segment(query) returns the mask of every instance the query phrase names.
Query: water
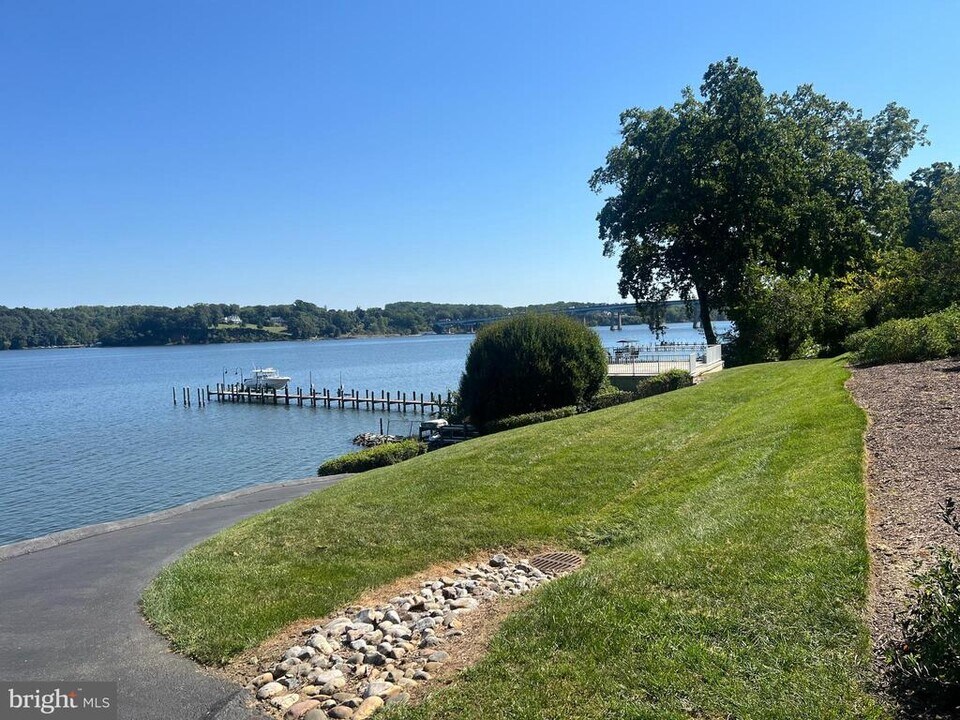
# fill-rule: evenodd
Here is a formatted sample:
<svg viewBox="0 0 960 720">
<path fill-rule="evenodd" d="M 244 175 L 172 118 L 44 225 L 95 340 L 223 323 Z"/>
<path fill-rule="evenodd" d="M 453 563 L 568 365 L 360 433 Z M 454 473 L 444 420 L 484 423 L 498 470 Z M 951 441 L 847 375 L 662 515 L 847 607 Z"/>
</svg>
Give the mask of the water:
<svg viewBox="0 0 960 720">
<path fill-rule="evenodd" d="M 239 381 L 239 369 L 247 375 L 254 364 L 274 367 L 292 378 L 291 386 L 330 388 L 364 389 L 431 393 L 456 389 L 472 335 L 430 336 L 148 348 L 35 350 L 0 352 L 0 544 L 85 525 L 139 515 L 250 485 L 312 476 L 322 461 L 354 449 L 350 439 L 362 432 L 377 430 L 381 416 L 394 434 L 416 429 L 420 414 L 210 402 L 205 408 L 173 406 L 171 389 Z M 605 347 L 625 338 L 647 343 L 652 339 L 645 327 L 632 326 L 619 333 L 599 328 Z M 703 339 L 687 325 L 674 325 L 667 339 L 681 341 Z"/>
</svg>

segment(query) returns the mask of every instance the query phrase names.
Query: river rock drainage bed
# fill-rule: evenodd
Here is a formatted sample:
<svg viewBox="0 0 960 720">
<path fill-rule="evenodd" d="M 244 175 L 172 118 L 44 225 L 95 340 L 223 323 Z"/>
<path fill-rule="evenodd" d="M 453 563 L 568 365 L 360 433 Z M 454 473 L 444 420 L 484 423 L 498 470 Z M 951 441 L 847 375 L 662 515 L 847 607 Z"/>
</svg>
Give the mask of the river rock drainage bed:
<svg viewBox="0 0 960 720">
<path fill-rule="evenodd" d="M 550 553 L 551 562 L 543 563 L 543 556 L 516 562 L 501 554 L 493 555 L 486 564 L 466 565 L 456 568 L 451 575 L 420 583 L 420 589 L 403 593 L 376 607 L 350 607 L 341 616 L 305 631 L 303 644 L 288 648 L 276 662 L 259 665 L 262 672 L 247 685 L 261 703 L 287 720 L 323 720 L 331 718 L 362 720 L 369 717 L 382 706 L 409 701 L 413 689 L 429 681 L 452 658 L 443 646 L 464 634 L 462 617 L 497 599 L 522 595 L 555 578 L 579 567 L 583 560 L 574 554 Z"/>
</svg>

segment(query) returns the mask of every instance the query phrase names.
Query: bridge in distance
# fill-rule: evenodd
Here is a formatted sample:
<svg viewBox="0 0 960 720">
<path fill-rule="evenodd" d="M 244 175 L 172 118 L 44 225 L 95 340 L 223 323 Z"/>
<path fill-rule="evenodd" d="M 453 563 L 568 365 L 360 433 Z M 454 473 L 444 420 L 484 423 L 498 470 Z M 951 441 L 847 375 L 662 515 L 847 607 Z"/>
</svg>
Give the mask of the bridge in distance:
<svg viewBox="0 0 960 720">
<path fill-rule="evenodd" d="M 619 303 L 573 307 L 549 312 L 552 314 L 564 314 L 572 316 L 586 315 L 604 312 L 617 313 L 617 323 L 619 327 L 622 314 L 627 313 L 636 313 L 638 309 L 636 303 Z M 435 322 L 434 327 L 440 333 L 456 328 L 463 330 L 474 330 L 479 326 L 517 315 L 515 314 L 490 317 L 453 320 L 443 320 Z M 664 303 L 666 307 L 685 305 L 683 300 L 672 300 Z M 695 321 L 694 326 L 699 325 Z"/>
</svg>

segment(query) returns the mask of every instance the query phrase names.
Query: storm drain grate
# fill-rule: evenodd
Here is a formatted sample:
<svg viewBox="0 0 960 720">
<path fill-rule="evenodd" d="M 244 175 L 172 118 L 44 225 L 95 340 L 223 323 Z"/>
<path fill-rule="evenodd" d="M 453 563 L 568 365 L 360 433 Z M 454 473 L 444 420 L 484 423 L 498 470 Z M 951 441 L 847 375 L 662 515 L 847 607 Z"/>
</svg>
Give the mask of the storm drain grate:
<svg viewBox="0 0 960 720">
<path fill-rule="evenodd" d="M 539 555 L 530 560 L 530 564 L 542 572 L 547 573 L 561 574 L 573 571 L 582 566 L 583 562 L 583 558 L 573 553 L 561 552 L 552 552 Z"/>
</svg>

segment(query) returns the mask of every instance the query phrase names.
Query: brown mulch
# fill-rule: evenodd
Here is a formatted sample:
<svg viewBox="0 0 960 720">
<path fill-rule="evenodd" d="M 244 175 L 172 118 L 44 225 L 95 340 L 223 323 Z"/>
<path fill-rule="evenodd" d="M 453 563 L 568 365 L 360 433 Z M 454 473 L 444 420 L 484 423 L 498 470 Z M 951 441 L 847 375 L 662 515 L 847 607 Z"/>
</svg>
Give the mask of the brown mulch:
<svg viewBox="0 0 960 720">
<path fill-rule="evenodd" d="M 958 548 L 957 538 L 941 519 L 941 505 L 948 496 L 960 499 L 960 360 L 950 359 L 916 363 L 857 368 L 847 385 L 857 402 L 868 412 L 869 424 L 866 435 L 867 462 L 868 542 L 871 560 L 870 595 L 867 618 L 875 651 L 878 670 L 882 670 L 882 648 L 898 636 L 896 614 L 903 610 L 912 575 L 932 562 L 938 546 Z"/>
</svg>

